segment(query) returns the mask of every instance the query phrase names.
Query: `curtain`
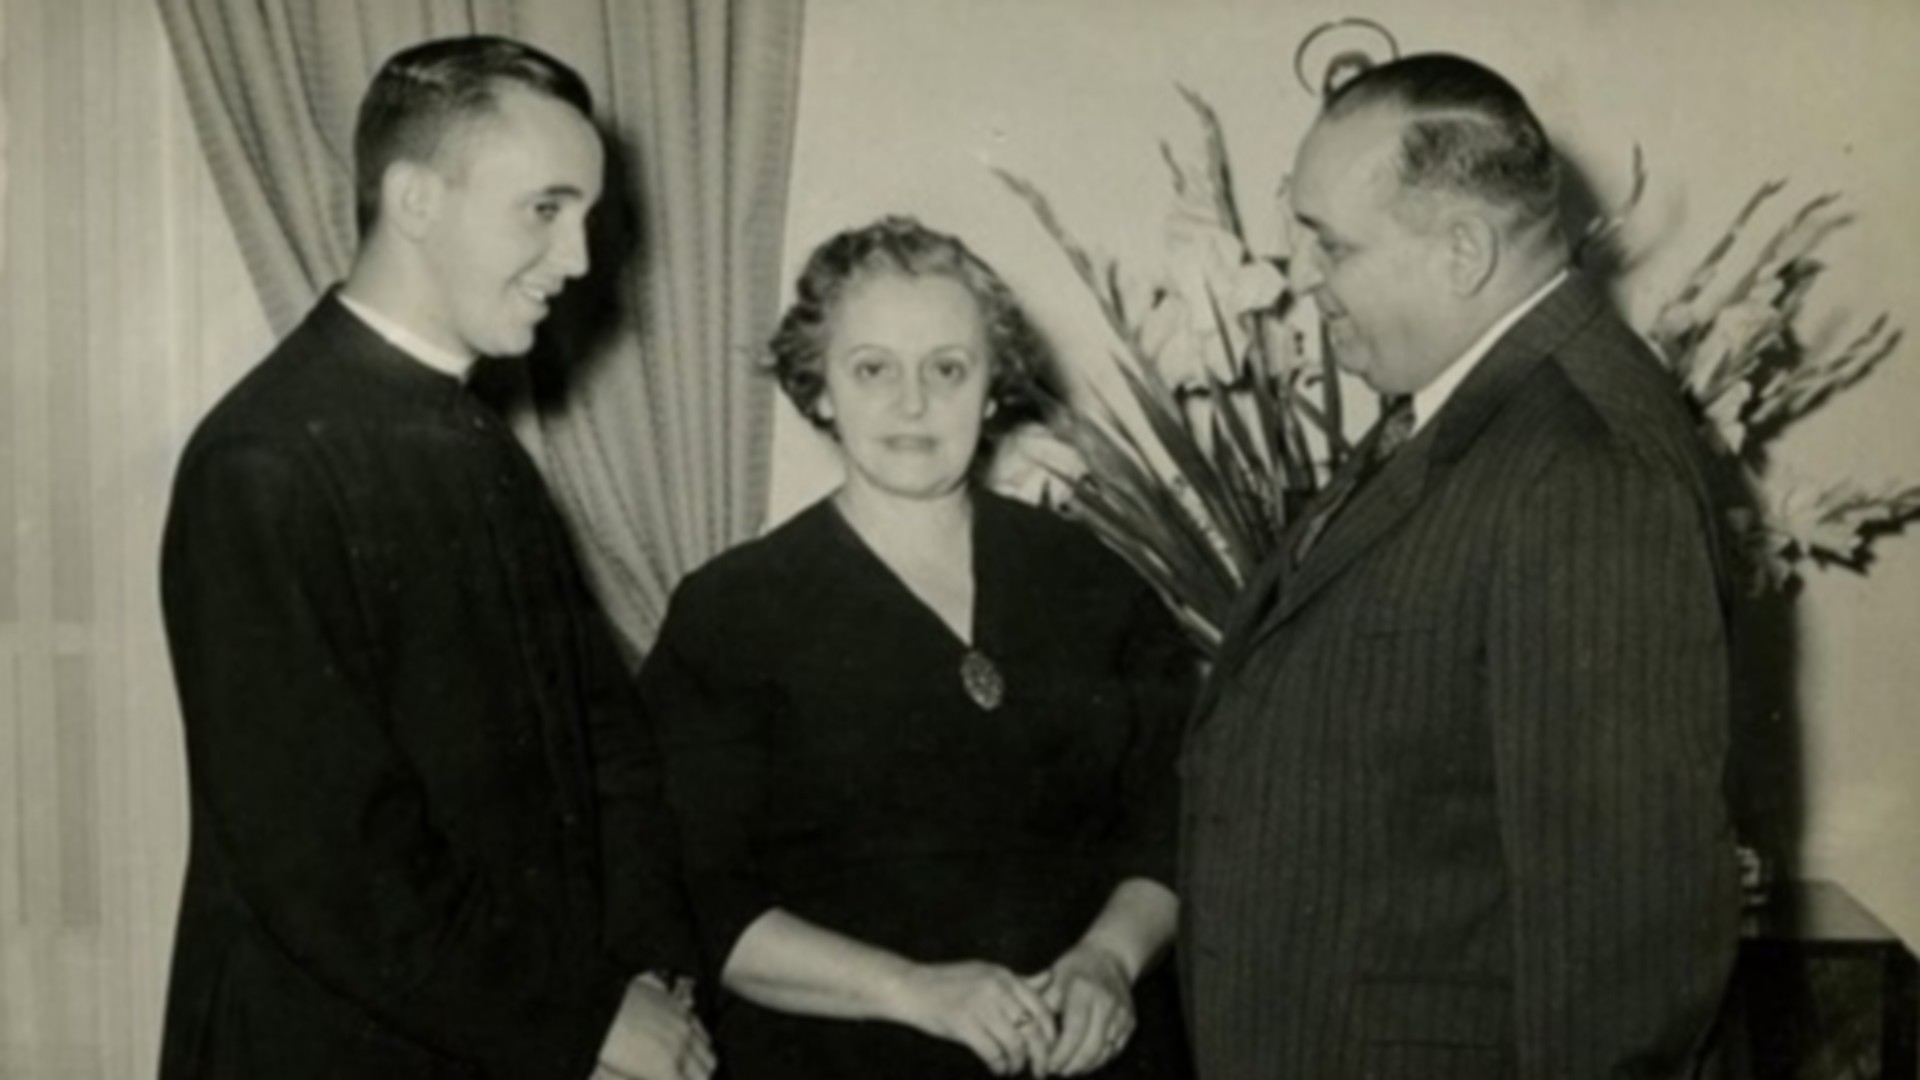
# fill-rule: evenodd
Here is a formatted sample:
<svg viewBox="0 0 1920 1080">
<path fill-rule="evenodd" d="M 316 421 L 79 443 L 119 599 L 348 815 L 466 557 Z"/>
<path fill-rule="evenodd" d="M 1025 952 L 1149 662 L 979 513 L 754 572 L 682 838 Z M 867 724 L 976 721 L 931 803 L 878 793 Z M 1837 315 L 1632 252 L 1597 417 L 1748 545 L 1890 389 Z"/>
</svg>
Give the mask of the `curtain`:
<svg viewBox="0 0 1920 1080">
<path fill-rule="evenodd" d="M 650 641 L 678 576 L 757 530 L 765 498 L 772 392 L 753 360 L 775 314 L 803 5 L 789 0 L 388 0 L 382 4 L 316 3 L 305 0 L 160 0 L 204 149 L 258 292 L 277 330 L 289 329 L 327 285 L 343 276 L 352 250 L 351 131 L 358 99 L 381 60 L 399 48 L 438 35 L 495 32 L 527 40 L 575 65 L 592 87 L 609 148 L 608 186 L 593 238 L 597 271 L 550 321 L 515 426 L 541 464 L 571 522 L 595 588 L 635 660 Z"/>
<path fill-rule="evenodd" d="M 0 1076 L 10 1080 L 101 1080 L 152 1076 L 186 836 L 184 773 L 174 695 L 160 624 L 156 575 L 160 525 L 175 457 L 193 420 L 272 340 L 206 171 L 156 12 L 125 0 L 0 0 Z"/>
</svg>

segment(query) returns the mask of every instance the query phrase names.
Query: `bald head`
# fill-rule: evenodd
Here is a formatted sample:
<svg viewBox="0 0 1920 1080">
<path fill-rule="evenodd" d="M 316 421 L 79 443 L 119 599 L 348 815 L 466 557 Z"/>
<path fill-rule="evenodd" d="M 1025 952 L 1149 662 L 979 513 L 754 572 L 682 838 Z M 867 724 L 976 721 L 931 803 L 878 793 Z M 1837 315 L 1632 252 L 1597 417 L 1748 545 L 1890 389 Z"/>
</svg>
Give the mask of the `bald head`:
<svg viewBox="0 0 1920 1080">
<path fill-rule="evenodd" d="M 1426 385 L 1495 321 L 1565 266 L 1566 245 L 1558 225 L 1558 174 L 1551 146 L 1516 91 L 1491 71 L 1457 57 L 1411 57 L 1358 75 L 1336 93 L 1300 148 L 1288 190 L 1294 218 L 1306 233 L 1293 265 L 1293 286 L 1316 299 L 1336 361 L 1384 394 L 1414 393 Z"/>
<path fill-rule="evenodd" d="M 1342 85 L 1327 101 L 1321 126 L 1360 120 L 1370 126 L 1393 125 L 1396 141 L 1388 166 L 1406 198 L 1400 210 L 1416 218 L 1447 197 L 1473 199 L 1483 204 L 1511 235 L 1558 234 L 1560 179 L 1558 163 L 1546 133 L 1518 90 L 1498 74 L 1470 60 L 1447 54 L 1422 54 L 1374 67 Z"/>
</svg>

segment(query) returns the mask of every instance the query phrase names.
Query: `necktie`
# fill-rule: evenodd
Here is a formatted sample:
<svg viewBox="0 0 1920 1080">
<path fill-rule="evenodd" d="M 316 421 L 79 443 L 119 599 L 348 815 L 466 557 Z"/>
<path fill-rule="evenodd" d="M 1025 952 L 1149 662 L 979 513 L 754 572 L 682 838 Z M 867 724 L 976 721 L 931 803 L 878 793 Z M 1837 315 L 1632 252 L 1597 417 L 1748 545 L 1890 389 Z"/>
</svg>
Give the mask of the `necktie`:
<svg viewBox="0 0 1920 1080">
<path fill-rule="evenodd" d="M 1294 546 L 1293 561 L 1298 566 L 1359 488 L 1379 471 L 1395 452 L 1410 439 L 1416 424 L 1411 396 L 1403 396 L 1389 399 L 1379 421 L 1346 469 L 1332 481 L 1310 514 Z"/>
</svg>

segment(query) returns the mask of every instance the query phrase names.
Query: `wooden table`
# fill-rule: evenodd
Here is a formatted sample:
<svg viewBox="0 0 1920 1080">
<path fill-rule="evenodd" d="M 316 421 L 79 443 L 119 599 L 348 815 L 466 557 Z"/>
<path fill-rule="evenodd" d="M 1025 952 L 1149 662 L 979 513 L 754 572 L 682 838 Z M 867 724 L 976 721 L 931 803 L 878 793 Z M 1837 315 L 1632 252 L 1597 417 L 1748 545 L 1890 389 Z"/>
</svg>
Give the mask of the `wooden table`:
<svg viewBox="0 0 1920 1080">
<path fill-rule="evenodd" d="M 1756 1080 L 1867 1080 L 1916 1080 L 1920 1075 L 1920 969 L 1910 948 L 1840 886 L 1820 880 L 1777 883 L 1764 904 L 1748 912 L 1733 990 L 1730 1026 L 1735 1059 L 1746 1056 L 1746 1072 Z"/>
</svg>

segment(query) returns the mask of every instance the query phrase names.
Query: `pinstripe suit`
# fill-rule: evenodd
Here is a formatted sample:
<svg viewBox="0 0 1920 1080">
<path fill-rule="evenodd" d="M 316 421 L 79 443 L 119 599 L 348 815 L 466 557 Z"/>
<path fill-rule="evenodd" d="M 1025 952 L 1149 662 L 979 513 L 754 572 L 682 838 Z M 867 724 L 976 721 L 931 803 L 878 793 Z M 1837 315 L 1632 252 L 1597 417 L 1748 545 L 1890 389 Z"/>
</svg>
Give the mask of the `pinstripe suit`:
<svg viewBox="0 0 1920 1080">
<path fill-rule="evenodd" d="M 1182 955 L 1198 1061 L 1203 1078 L 1681 1077 L 1699 1075 L 1736 941 L 1737 890 L 1722 782 L 1728 723 L 1721 576 L 1705 459 L 1670 379 L 1589 284 L 1571 279 L 1508 331 L 1427 427 L 1352 498 L 1296 570 L 1271 565 L 1237 610 L 1186 749 Z"/>
</svg>

